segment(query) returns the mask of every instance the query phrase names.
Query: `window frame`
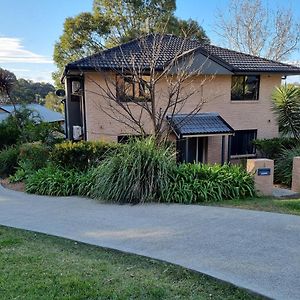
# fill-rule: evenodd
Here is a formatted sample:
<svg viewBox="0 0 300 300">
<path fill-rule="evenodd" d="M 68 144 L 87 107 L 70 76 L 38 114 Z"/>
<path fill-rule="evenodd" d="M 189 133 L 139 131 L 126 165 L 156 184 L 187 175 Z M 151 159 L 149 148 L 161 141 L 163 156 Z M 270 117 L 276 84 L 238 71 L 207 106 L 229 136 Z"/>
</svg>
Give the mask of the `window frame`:
<svg viewBox="0 0 300 300">
<path fill-rule="evenodd" d="M 129 74 L 127 75 L 121 75 L 117 74 L 116 77 L 116 97 L 119 102 L 141 102 L 150 101 L 150 96 L 147 97 L 146 92 L 146 88 L 144 82 L 146 82 L 147 81 L 143 81 L 135 82 L 133 77 L 134 76 Z M 131 90 L 132 88 L 132 96 L 128 95 L 126 95 L 126 87 L 125 89 L 126 80 L 128 80 L 127 83 L 132 85 Z M 145 77 L 150 75 L 144 75 Z M 121 83 L 122 87 L 120 88 Z"/>
<path fill-rule="evenodd" d="M 231 100 L 232 102 L 236 102 L 241 101 L 241 102 L 246 101 L 257 101 L 259 100 L 260 92 L 260 85 L 261 77 L 260 75 L 256 75 L 252 74 L 254 75 L 232 75 L 231 78 Z M 246 93 L 245 91 L 247 83 L 247 77 L 256 77 L 256 88 L 255 86 L 256 91 L 254 92 L 255 96 L 254 99 L 247 99 L 246 97 Z M 234 78 L 243 78 L 243 89 L 242 98 L 237 99 L 237 98 L 233 96 L 233 82 Z"/>
<path fill-rule="evenodd" d="M 243 151 L 243 153 L 234 154 L 232 153 L 233 143 L 234 142 L 233 139 L 237 136 L 235 135 L 231 137 L 230 148 L 230 157 L 233 158 L 251 157 L 255 157 L 256 155 L 256 149 L 255 145 L 252 145 L 252 149 L 251 153 L 244 153 L 249 151 Z M 257 135 L 258 131 L 257 129 L 244 129 L 242 130 L 235 130 L 235 134 L 238 133 L 238 134 L 245 133 L 253 133 L 253 137 L 255 137 L 250 141 L 253 141 L 257 139 Z M 246 148 L 250 147 L 250 145 L 247 145 Z M 243 147 L 245 146 L 244 144 Z"/>
</svg>

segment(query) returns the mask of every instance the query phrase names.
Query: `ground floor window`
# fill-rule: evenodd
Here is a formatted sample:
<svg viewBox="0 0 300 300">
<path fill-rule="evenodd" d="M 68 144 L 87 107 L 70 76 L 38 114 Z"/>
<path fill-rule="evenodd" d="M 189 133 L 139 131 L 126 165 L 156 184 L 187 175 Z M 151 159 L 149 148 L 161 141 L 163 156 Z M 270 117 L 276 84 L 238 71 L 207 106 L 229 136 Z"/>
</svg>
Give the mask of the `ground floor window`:
<svg viewBox="0 0 300 300">
<path fill-rule="evenodd" d="M 206 158 L 207 138 L 205 137 L 188 137 L 190 138 L 185 138 L 177 139 L 176 145 L 177 151 L 177 161 L 179 162 L 194 163 L 198 163 L 205 162 Z"/>
<path fill-rule="evenodd" d="M 239 130 L 235 131 L 235 135 L 232 137 L 231 144 L 231 152 L 230 152 L 232 156 L 239 155 L 248 155 L 255 154 L 256 150 L 255 147 L 252 142 L 254 140 L 257 138 L 257 131 L 256 129 L 254 130 Z"/>
</svg>

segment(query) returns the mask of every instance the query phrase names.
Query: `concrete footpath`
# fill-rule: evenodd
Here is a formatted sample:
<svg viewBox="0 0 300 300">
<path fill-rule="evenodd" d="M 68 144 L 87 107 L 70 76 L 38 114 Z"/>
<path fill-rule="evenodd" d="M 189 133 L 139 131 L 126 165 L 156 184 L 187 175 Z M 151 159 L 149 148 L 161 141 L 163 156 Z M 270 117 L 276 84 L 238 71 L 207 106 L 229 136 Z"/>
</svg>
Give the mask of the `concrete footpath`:
<svg viewBox="0 0 300 300">
<path fill-rule="evenodd" d="M 0 224 L 64 237 L 92 244 L 147 256 L 178 264 L 232 283 L 275 299 L 300 299 L 300 217 L 280 214 L 215 207 L 155 204 L 138 206 L 102 204 L 93 200 L 74 197 L 65 197 L 61 198 L 36 196 L 8 190 L 0 186 Z"/>
</svg>

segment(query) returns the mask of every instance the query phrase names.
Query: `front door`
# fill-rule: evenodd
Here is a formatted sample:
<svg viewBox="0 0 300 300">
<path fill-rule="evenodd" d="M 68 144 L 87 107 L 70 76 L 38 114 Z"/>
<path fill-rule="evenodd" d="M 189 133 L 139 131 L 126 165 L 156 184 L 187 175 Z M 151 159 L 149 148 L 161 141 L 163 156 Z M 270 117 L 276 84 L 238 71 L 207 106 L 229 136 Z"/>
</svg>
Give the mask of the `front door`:
<svg viewBox="0 0 300 300">
<path fill-rule="evenodd" d="M 177 142 L 177 146 L 178 160 L 179 162 L 196 163 L 201 163 L 205 162 L 207 139 L 206 137 L 187 137 L 189 138 L 178 139 Z"/>
</svg>

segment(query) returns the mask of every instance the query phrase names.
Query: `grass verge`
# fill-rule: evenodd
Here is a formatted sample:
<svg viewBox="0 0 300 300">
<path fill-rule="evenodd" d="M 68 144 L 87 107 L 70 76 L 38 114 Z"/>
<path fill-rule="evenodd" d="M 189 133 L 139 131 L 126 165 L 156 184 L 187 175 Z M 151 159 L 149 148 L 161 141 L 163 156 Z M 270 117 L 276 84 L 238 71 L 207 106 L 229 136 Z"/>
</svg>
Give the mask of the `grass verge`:
<svg viewBox="0 0 300 300">
<path fill-rule="evenodd" d="M 1 299 L 113 299 L 255 299 L 261 299 L 246 291 L 203 275 L 195 273 L 180 267 L 146 258 L 122 253 L 51 236 L 0 226 L 0 289 Z"/>
<path fill-rule="evenodd" d="M 230 200 L 219 202 L 215 202 L 207 203 L 206 205 L 218 206 L 227 207 L 232 207 L 245 209 L 272 212 L 282 213 L 289 214 L 300 215 L 300 199 L 282 199 L 267 197 L 259 197 L 259 198 L 236 200 Z"/>
</svg>

